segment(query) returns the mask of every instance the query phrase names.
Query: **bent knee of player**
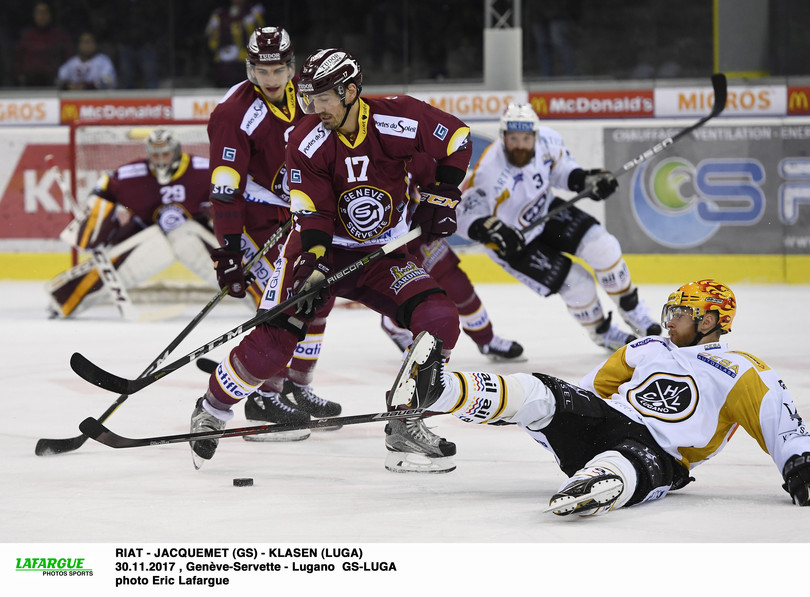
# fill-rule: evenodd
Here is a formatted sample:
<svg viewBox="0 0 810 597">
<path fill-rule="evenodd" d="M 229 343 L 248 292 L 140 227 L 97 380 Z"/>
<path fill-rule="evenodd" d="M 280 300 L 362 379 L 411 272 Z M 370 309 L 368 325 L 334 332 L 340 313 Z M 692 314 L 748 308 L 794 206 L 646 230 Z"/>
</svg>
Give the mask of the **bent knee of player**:
<svg viewBox="0 0 810 597">
<path fill-rule="evenodd" d="M 502 417 L 503 419 L 534 431 L 538 431 L 544 428 L 552 421 L 556 408 L 555 397 L 549 388 L 539 379 L 529 374 L 518 373 L 508 375 L 504 377 L 510 397 L 507 408 Z"/>
<path fill-rule="evenodd" d="M 414 337 L 423 331 L 427 331 L 432 335 L 442 340 L 445 352 L 451 350 L 455 345 L 460 334 L 458 310 L 453 302 L 443 293 L 436 292 L 426 296 L 414 306 L 409 319 L 409 328 Z"/>
</svg>

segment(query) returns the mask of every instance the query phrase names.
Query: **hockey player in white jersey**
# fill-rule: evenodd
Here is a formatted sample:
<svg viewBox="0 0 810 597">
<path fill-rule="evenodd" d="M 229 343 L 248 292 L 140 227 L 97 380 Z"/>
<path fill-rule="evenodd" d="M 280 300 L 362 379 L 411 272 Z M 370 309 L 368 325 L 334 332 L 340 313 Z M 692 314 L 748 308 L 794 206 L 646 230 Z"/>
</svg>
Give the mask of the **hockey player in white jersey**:
<svg viewBox="0 0 810 597">
<path fill-rule="evenodd" d="M 445 371 L 438 340 L 424 333 L 415 340 L 388 397 L 392 404 L 451 413 L 467 423 L 514 423 L 524 428 L 533 439 L 553 453 L 561 469 L 570 477 L 551 498 L 548 510 L 559 515 L 578 514 L 587 516 L 658 499 L 692 481 L 691 469 L 721 452 L 739 426 L 746 430 L 772 459 L 785 480 L 783 486 L 797 506 L 810 506 L 810 435 L 781 377 L 763 361 L 749 353 L 732 349 L 720 338 L 731 330 L 737 304 L 732 290 L 719 281 L 705 279 L 683 285 L 670 295 L 662 310 L 662 322 L 670 337 L 650 336 L 622 347 L 578 382 L 579 387 L 541 373 L 506 375 Z"/>
<path fill-rule="evenodd" d="M 585 262 L 592 268 L 600 285 L 617 304 L 622 317 L 638 336 L 658 335 L 662 329 L 650 316 L 633 283 L 618 240 L 591 216 L 572 206 L 523 235 L 522 230 L 564 201 L 554 196 L 553 187 L 577 192 L 594 187 L 593 199 L 603 200 L 614 192 L 618 184 L 613 174 L 600 169 L 584 171 L 567 150 L 560 135 L 550 128 L 542 127 L 531 104 L 510 104 L 500 119 L 500 137 L 486 149 L 477 164 L 458 210 L 458 232 L 472 240 L 484 243 L 491 257 L 510 274 L 542 296 L 559 293 L 570 313 L 587 331 L 596 344 L 614 350 L 636 338 L 611 322 L 611 313 L 604 313 L 593 277 L 584 267 L 568 256 L 573 255 Z"/>
</svg>

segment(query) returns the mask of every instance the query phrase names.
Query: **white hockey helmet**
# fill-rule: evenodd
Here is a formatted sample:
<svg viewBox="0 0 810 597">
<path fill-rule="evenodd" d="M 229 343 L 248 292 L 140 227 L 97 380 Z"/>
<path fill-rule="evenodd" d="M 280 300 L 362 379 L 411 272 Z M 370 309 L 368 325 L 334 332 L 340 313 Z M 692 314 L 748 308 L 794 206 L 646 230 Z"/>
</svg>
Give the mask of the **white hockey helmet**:
<svg viewBox="0 0 810 597">
<path fill-rule="evenodd" d="M 499 129 L 501 137 L 507 132 L 526 132 L 537 133 L 540 125 L 539 119 L 533 107 L 528 103 L 510 103 L 501 116 Z"/>
<path fill-rule="evenodd" d="M 181 153 L 181 143 L 171 129 L 159 127 L 154 129 L 147 138 L 146 143 L 149 168 L 156 177 L 161 186 L 167 184 L 180 165 Z"/>
</svg>

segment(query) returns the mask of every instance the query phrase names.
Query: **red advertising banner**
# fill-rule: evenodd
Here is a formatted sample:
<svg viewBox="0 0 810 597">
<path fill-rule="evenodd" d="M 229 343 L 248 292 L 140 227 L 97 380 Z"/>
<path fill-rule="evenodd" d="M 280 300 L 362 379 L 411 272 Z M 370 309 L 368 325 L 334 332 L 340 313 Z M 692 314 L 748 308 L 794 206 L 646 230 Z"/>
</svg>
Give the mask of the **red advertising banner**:
<svg viewBox="0 0 810 597">
<path fill-rule="evenodd" d="M 621 90 L 609 91 L 573 91 L 529 92 L 529 100 L 541 119 L 575 119 L 652 117 L 654 113 L 653 90 Z"/>
<path fill-rule="evenodd" d="M 44 158 L 49 154 L 54 156 L 54 163 L 60 167 L 63 176 L 69 177 L 68 146 L 63 144 L 43 144 L 41 145 L 27 145 L 23 151 L 2 192 L 2 201 L 0 201 L 0 240 L 21 239 L 56 239 L 64 228 L 72 219 L 56 181 L 55 173 L 49 170 Z"/>
<path fill-rule="evenodd" d="M 78 120 L 156 120 L 173 118 L 172 100 L 169 96 L 164 98 L 130 98 L 80 99 L 63 99 L 61 103 L 61 123 L 66 124 Z"/>
<path fill-rule="evenodd" d="M 810 86 L 788 86 L 788 94 L 787 115 L 810 115 Z"/>
</svg>

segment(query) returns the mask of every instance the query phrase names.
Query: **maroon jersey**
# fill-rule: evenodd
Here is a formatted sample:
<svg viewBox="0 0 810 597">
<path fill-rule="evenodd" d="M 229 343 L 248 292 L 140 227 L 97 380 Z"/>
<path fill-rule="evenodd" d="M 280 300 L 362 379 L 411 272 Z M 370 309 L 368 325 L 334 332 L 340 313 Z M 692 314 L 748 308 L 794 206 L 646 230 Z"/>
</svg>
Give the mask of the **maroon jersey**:
<svg viewBox="0 0 810 597">
<path fill-rule="evenodd" d="M 182 153 L 179 167 L 167 184 L 161 185 L 150 171 L 147 160 L 136 161 L 121 166 L 109 173 L 104 174 L 97 183 L 92 193 L 104 199 L 124 206 L 130 209 L 141 226 L 145 227 L 155 222 L 158 213 L 163 207 L 173 204 L 179 206 L 193 218 L 207 224 L 209 173 L 209 161 L 205 158 Z"/>
<path fill-rule="evenodd" d="M 289 191 L 286 180 L 285 147 L 291 132 L 302 115 L 296 101 L 296 88 L 293 81 L 288 82 L 285 92 L 285 104 L 280 108 L 270 104 L 251 82 L 246 80 L 230 89 L 211 115 L 208 126 L 210 146 L 211 186 L 210 194 L 213 207 L 215 232 L 220 239 L 227 234 L 241 234 L 246 224 L 245 210 L 246 203 L 269 204 L 288 210 L 290 205 Z"/>
<path fill-rule="evenodd" d="M 383 244 L 406 233 L 410 227 L 408 183 L 410 162 L 415 153 L 423 153 L 435 159 L 438 166 L 451 166 L 466 172 L 470 157 L 469 128 L 459 119 L 412 97 L 400 96 L 386 99 L 360 99 L 359 129 L 352 141 L 340 133 L 325 129 L 316 115 L 303 119 L 289 138 L 287 160 L 292 202 L 291 209 L 297 216 L 299 230 L 318 230 L 332 236 L 334 245 L 348 248 Z"/>
</svg>

